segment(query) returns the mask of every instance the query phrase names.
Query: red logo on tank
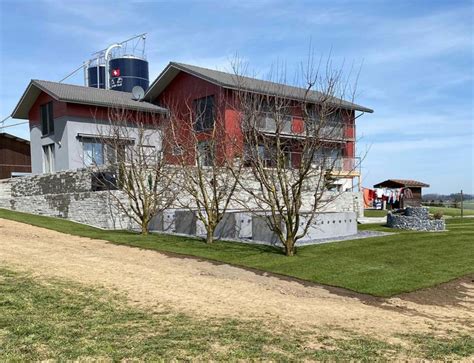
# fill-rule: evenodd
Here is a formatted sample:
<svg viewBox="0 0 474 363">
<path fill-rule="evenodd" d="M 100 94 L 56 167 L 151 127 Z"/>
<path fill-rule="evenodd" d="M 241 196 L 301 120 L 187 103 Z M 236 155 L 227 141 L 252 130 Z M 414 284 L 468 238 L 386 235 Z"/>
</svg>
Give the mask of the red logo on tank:
<svg viewBox="0 0 474 363">
<path fill-rule="evenodd" d="M 112 76 L 115 77 L 119 77 L 120 75 L 120 69 L 113 69 L 112 72 Z"/>
</svg>

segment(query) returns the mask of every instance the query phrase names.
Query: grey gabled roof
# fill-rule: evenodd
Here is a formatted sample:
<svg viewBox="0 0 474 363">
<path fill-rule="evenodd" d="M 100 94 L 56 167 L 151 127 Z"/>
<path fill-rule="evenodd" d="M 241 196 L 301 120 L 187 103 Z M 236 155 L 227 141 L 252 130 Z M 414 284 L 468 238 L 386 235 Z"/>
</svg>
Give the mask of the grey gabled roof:
<svg viewBox="0 0 474 363">
<path fill-rule="evenodd" d="M 132 99 L 132 93 L 81 86 L 61 83 L 41 80 L 32 80 L 12 113 L 12 118 L 24 119 L 28 119 L 28 112 L 42 91 L 48 94 L 56 100 L 64 102 L 104 107 L 122 107 L 126 109 L 151 112 L 166 113 L 166 109 L 145 101 L 139 101 Z"/>
<path fill-rule="evenodd" d="M 224 88 L 245 90 L 252 92 L 279 96 L 297 100 L 306 100 L 310 102 L 318 103 L 324 100 L 328 98 L 320 92 L 314 91 L 310 91 L 308 95 L 305 89 L 284 84 L 267 81 L 254 78 L 239 76 L 233 74 L 201 67 L 171 61 L 168 65 L 152 84 L 146 93 L 145 99 L 149 100 L 153 100 L 161 93 L 180 71 L 188 73 Z M 362 106 L 337 98 L 332 97 L 332 102 L 342 108 L 356 110 L 358 111 L 372 113 L 372 109 Z"/>
</svg>

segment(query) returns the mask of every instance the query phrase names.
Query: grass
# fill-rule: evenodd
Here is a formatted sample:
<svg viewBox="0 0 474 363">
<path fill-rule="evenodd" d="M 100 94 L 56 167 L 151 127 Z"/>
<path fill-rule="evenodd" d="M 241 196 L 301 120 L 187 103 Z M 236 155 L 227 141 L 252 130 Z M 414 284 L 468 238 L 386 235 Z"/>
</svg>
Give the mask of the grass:
<svg viewBox="0 0 474 363">
<path fill-rule="evenodd" d="M 429 211 L 432 215 L 437 212 L 442 212 L 444 216 L 455 217 L 461 217 L 461 209 L 457 208 L 445 207 L 429 207 Z M 368 209 L 364 210 L 364 217 L 385 217 L 387 214 L 387 210 L 377 210 Z M 464 216 L 470 216 L 474 215 L 474 209 L 464 209 Z"/>
<path fill-rule="evenodd" d="M 429 207 L 429 211 L 433 214 L 437 212 L 442 212 L 444 216 L 456 217 L 460 217 L 461 215 L 461 209 L 457 208 L 443 207 Z M 474 215 L 474 210 L 468 209 L 464 209 L 463 214 L 464 212 L 464 216 L 470 216 Z"/>
<path fill-rule="evenodd" d="M 364 211 L 364 217 L 385 217 L 387 214 L 387 210 L 379 210 L 367 209 L 365 210 Z"/>
<path fill-rule="evenodd" d="M 362 293 L 386 297 L 436 285 L 474 272 L 474 247 L 474 219 L 452 219 L 446 222 L 449 231 L 432 233 L 428 232 L 401 232 L 393 235 L 303 247 L 298 248 L 296 257 L 286 257 L 273 247 L 221 241 L 208 245 L 199 239 L 166 235 L 154 235 L 144 236 L 125 231 L 107 231 L 60 219 L 34 215 L 0 209 L 0 217 L 51 229 L 64 233 L 109 241 L 118 244 L 193 256 L 294 277 L 308 281 L 341 287 Z M 376 225 L 364 225 L 360 229 L 371 230 L 389 230 L 388 228 Z"/>
<path fill-rule="evenodd" d="M 10 269 L 0 268 L 0 361 L 7 361 L 79 360 L 120 361 L 125 360 L 166 361 L 175 360 L 218 361 L 257 360 L 284 361 L 345 361 L 349 360 L 366 361 L 393 359 L 398 356 L 407 357 L 446 359 L 459 359 L 474 354 L 474 341 L 472 337 L 454 334 L 452 338 L 440 340 L 430 335 L 401 336 L 409 345 L 403 348 L 398 344 L 388 343 L 342 330 L 337 331 L 339 338 L 332 338 L 327 331 L 316 329 L 308 331 L 256 320 L 216 319 L 199 319 L 178 313 L 161 305 L 158 309 L 145 311 L 128 305 L 124 296 L 101 289 L 87 287 L 61 279 L 39 279 Z"/>
<path fill-rule="evenodd" d="M 144 311 L 128 305 L 123 296 L 57 279 L 38 282 L 27 275 L 2 268 L 0 272 L 0 343 L 0 360 L 5 361 L 34 361 L 51 359 L 60 360 L 93 359 L 131 360 L 137 358 L 149 361 L 168 360 L 218 360 L 261 359 L 283 361 L 298 359 L 352 359 L 379 358 L 384 351 L 393 350 L 389 345 L 376 340 L 355 336 L 343 341 L 334 340 L 323 334 L 315 336 L 313 331 L 279 329 L 271 330 L 259 321 L 240 321 L 232 319 L 197 319 L 163 308 L 159 311 Z M 311 348 L 308 343 L 314 340 L 324 342 L 327 348 Z"/>
</svg>

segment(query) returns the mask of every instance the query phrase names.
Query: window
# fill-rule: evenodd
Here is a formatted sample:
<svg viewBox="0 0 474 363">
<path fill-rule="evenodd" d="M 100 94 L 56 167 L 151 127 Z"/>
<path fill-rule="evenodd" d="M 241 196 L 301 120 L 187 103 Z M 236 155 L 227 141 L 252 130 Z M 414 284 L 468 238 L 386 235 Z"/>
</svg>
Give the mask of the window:
<svg viewBox="0 0 474 363">
<path fill-rule="evenodd" d="M 140 145 L 139 147 L 141 156 L 145 165 L 152 165 L 156 163 L 158 161 L 157 156 L 158 156 L 156 150 L 155 146 L 149 145 Z"/>
<path fill-rule="evenodd" d="M 326 169 L 333 169 L 337 170 L 341 168 L 342 164 L 342 150 L 338 148 L 322 148 L 315 151 L 313 158 L 313 166 Z"/>
<path fill-rule="evenodd" d="M 40 106 L 41 127 L 42 131 L 42 135 L 46 135 L 53 134 L 54 132 L 54 125 L 53 108 L 53 104 L 54 103 L 50 102 Z"/>
<path fill-rule="evenodd" d="M 84 166 L 95 166 L 107 164 L 110 165 L 116 164 L 118 162 L 122 162 L 127 159 L 125 146 L 127 142 L 125 141 L 122 143 L 117 143 L 117 145 L 111 145 L 94 138 L 91 137 L 82 139 L 83 151 L 83 160 Z"/>
<path fill-rule="evenodd" d="M 44 173 L 52 173 L 54 170 L 54 144 L 50 144 L 48 145 L 44 145 L 43 148 L 43 169 Z"/>
<path fill-rule="evenodd" d="M 89 141 L 83 141 L 83 160 L 85 166 L 102 165 L 104 164 L 104 146 L 102 143 L 95 141 L 91 140 Z"/>
<path fill-rule="evenodd" d="M 197 159 L 198 163 L 202 166 L 211 166 L 213 165 L 214 157 L 214 153 L 212 148 L 212 144 L 208 141 L 199 141 L 197 147 L 197 154 L 198 152 Z"/>
<path fill-rule="evenodd" d="M 291 147 L 287 146 L 284 146 L 283 149 L 284 160 L 284 164 L 285 168 L 292 168 L 293 166 L 293 152 L 291 151 Z"/>
<path fill-rule="evenodd" d="M 91 178 L 91 187 L 92 191 L 116 190 L 118 189 L 117 176 L 111 172 L 95 172 L 97 173 L 92 173 Z"/>
<path fill-rule="evenodd" d="M 274 147 L 273 146 L 259 145 L 258 146 L 258 161 L 262 163 L 265 167 L 275 167 L 276 165 L 276 151 Z"/>
<path fill-rule="evenodd" d="M 202 131 L 212 129 L 214 126 L 214 96 L 206 96 L 208 97 L 201 98 L 194 101 L 195 105 L 195 131 Z"/>
</svg>

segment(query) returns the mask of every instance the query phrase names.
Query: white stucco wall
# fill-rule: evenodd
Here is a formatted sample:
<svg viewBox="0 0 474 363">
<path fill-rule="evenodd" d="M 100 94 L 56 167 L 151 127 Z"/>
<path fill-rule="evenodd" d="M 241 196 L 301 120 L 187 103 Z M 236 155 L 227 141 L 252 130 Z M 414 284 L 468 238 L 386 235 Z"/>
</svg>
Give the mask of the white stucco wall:
<svg viewBox="0 0 474 363">
<path fill-rule="evenodd" d="M 31 128 L 30 132 L 32 165 L 32 174 L 40 174 L 44 172 L 44 158 L 42 146 L 50 144 L 54 144 L 55 154 L 54 167 L 54 171 L 58 171 L 73 170 L 84 167 L 83 156 L 83 142 L 78 138 L 78 134 L 85 134 L 101 136 L 106 135 L 108 130 L 110 129 L 106 122 L 98 122 L 92 119 L 76 117 L 63 117 L 55 119 L 55 131 L 53 135 L 41 136 L 41 129 L 39 125 Z M 146 141 L 147 145 L 154 146 L 157 150 L 161 150 L 162 140 L 161 132 L 153 130 L 148 133 Z M 135 140 L 137 139 L 137 129 L 132 127 L 126 127 L 123 134 Z"/>
</svg>

